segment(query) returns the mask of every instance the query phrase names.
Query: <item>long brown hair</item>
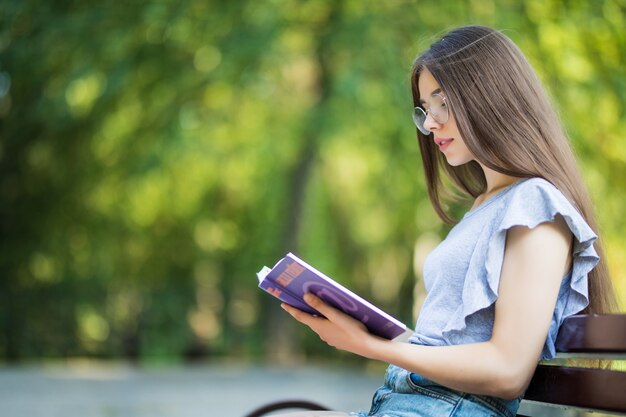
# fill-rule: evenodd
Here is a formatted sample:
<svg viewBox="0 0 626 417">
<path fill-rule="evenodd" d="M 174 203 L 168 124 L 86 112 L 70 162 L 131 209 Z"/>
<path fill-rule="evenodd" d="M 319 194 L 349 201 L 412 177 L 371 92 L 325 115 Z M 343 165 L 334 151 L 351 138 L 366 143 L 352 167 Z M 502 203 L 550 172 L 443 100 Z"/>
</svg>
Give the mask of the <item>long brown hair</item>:
<svg viewBox="0 0 626 417">
<path fill-rule="evenodd" d="M 598 234 L 593 207 L 562 124 L 534 71 L 519 48 L 506 36 L 497 30 L 480 26 L 465 26 L 449 32 L 416 59 L 411 76 L 414 106 L 420 105 L 418 80 L 423 68 L 427 68 L 445 93 L 463 139 L 469 149 L 479 162 L 498 172 L 518 178 L 540 177 L 555 185 L 579 211 L 593 230 Z M 475 198 L 486 190 L 486 180 L 479 164 L 475 161 L 456 167 L 447 164 L 431 139 L 417 131 L 430 199 L 438 215 L 447 223 L 455 222 L 445 208 L 445 186 L 443 172 L 464 193 Z M 589 313 L 615 312 L 617 305 L 599 238 L 593 244 L 600 257 L 600 263 L 589 273 L 589 289 L 590 303 L 585 311 Z"/>
</svg>

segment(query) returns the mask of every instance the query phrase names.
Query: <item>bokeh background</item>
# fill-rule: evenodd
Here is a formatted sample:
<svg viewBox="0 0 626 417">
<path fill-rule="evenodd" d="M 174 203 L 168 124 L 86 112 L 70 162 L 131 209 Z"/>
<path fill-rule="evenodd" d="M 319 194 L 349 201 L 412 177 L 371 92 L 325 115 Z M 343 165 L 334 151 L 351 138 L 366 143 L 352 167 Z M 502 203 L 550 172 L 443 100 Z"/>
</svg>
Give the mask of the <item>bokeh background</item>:
<svg viewBox="0 0 626 417">
<path fill-rule="evenodd" d="M 256 272 L 292 251 L 405 322 L 412 323 L 422 295 L 420 269 L 424 256 L 449 230 L 437 218 L 427 199 L 411 112 L 409 70 L 414 57 L 446 30 L 470 22 L 502 28 L 529 57 L 561 113 L 595 204 L 616 289 L 624 306 L 626 290 L 626 59 L 626 4 L 623 0 L 319 1 L 271 1 L 163 0 L 142 2 L 0 1 L 0 360 L 8 362 L 71 358 L 124 359 L 141 362 L 202 360 L 260 363 L 302 363 L 310 359 L 349 363 L 358 359 L 331 350 L 283 314 L 275 300 L 257 288 Z"/>
</svg>

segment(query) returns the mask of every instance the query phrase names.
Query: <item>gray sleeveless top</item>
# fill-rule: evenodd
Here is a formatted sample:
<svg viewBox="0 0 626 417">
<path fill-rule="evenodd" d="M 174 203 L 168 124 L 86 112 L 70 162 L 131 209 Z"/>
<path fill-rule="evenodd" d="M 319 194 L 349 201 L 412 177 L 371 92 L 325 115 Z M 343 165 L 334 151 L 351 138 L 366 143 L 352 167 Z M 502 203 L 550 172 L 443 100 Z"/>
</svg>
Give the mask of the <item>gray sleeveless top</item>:
<svg viewBox="0 0 626 417">
<path fill-rule="evenodd" d="M 427 258 L 423 269 L 423 273 L 427 296 L 418 318 L 415 331 L 409 341 L 413 343 L 438 346 L 482 342 L 491 339 L 501 269 L 504 255 L 506 231 L 515 226 L 535 227 L 541 223 L 553 221 L 557 213 L 563 217 L 574 237 L 573 263 L 572 268 L 562 281 L 552 321 L 542 354 L 542 360 L 555 357 L 555 340 L 560 326 L 565 318 L 579 312 L 588 305 L 588 274 L 600 260 L 592 244 L 597 237 L 579 213 L 557 188 L 545 180 L 538 178 L 519 180 L 469 212 L 462 219 L 450 232 L 446 238 Z"/>
</svg>

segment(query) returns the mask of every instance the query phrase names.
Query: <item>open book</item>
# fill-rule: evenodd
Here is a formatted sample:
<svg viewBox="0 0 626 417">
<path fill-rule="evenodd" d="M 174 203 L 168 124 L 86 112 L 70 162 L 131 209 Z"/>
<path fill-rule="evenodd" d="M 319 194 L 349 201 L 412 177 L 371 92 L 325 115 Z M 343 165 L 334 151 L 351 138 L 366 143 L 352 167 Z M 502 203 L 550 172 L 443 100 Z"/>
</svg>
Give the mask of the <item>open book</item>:
<svg viewBox="0 0 626 417">
<path fill-rule="evenodd" d="M 291 253 L 289 253 L 272 268 L 264 267 L 257 275 L 259 282 L 259 287 L 284 302 L 296 308 L 311 314 L 322 315 L 303 301 L 303 295 L 309 292 L 314 294 L 330 305 L 342 311 L 363 323 L 371 333 L 390 340 L 401 341 L 406 341 L 412 333 L 403 323 L 378 308 L 311 266 Z"/>
</svg>

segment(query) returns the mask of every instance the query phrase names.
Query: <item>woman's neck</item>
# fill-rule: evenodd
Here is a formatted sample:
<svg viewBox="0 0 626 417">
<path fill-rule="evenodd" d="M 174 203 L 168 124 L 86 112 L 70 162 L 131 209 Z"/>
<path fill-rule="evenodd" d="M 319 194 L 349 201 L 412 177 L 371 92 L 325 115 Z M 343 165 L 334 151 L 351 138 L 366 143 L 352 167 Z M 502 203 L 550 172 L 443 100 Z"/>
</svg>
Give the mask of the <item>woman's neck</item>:
<svg viewBox="0 0 626 417">
<path fill-rule="evenodd" d="M 503 189 L 519 180 L 520 178 L 507 175 L 498 172 L 484 166 L 482 166 L 487 184 L 486 191 L 477 197 L 473 206 L 475 208 Z"/>
<path fill-rule="evenodd" d="M 503 188 L 504 188 L 519 180 L 520 178 L 504 174 L 496 171 L 481 164 L 480 164 L 486 179 L 487 186 L 484 194 L 491 194 L 496 192 Z"/>
</svg>

